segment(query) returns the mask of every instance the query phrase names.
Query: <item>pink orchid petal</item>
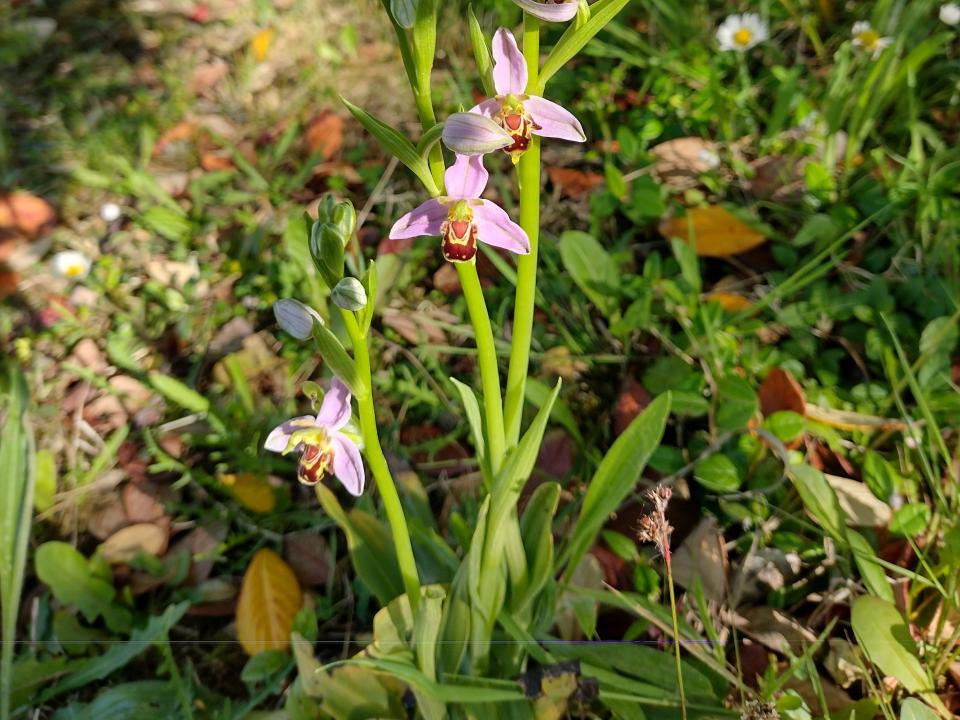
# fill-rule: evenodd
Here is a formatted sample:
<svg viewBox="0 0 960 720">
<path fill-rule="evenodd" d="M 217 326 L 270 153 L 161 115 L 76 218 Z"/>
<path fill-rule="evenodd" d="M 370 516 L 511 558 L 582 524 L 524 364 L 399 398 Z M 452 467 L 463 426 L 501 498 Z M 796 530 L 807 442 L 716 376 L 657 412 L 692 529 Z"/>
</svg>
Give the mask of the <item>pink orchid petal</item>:
<svg viewBox="0 0 960 720">
<path fill-rule="evenodd" d="M 265 449 L 272 452 L 282 453 L 287 449 L 292 433 L 299 429 L 312 426 L 314 423 L 314 418 L 310 416 L 302 416 L 293 418 L 282 423 L 271 431 L 264 444 Z"/>
<path fill-rule="evenodd" d="M 533 133 L 540 136 L 562 139 L 577 142 L 584 142 L 586 138 L 581 124 L 571 113 L 561 106 L 553 102 L 537 96 L 530 96 L 523 100 L 524 106 L 539 129 L 534 129 Z"/>
<path fill-rule="evenodd" d="M 499 206 L 489 200 L 482 200 L 477 204 L 471 204 L 477 229 L 477 238 L 481 241 L 495 247 L 502 248 L 518 254 L 527 255 L 530 251 L 529 238 L 524 230 L 510 219 L 509 215 Z"/>
<path fill-rule="evenodd" d="M 488 118 L 492 119 L 500 113 L 501 106 L 501 102 L 495 98 L 491 98 L 481 102 L 470 109 L 469 112 L 482 115 Z"/>
<path fill-rule="evenodd" d="M 439 235 L 442 223 L 447 219 L 448 209 L 436 199 L 430 199 L 396 221 L 389 234 L 390 239 L 400 239 L 413 238 L 428 235 Z"/>
<path fill-rule="evenodd" d="M 342 433 L 335 432 L 330 435 L 330 441 L 333 448 L 333 472 L 337 478 L 352 495 L 359 496 L 364 492 L 365 476 L 361 454 L 355 443 Z"/>
<path fill-rule="evenodd" d="M 521 94 L 525 91 L 528 79 L 526 62 L 518 47 L 515 37 L 510 31 L 502 27 L 495 32 L 492 43 L 492 54 L 494 59 L 493 74 L 494 85 L 498 95 Z"/>
<path fill-rule="evenodd" d="M 454 164 L 445 171 L 445 186 L 447 195 L 452 198 L 470 199 L 479 198 L 486 186 L 488 179 L 488 173 L 484 167 L 482 155 L 467 156 L 463 155 L 457 155 Z"/>
<path fill-rule="evenodd" d="M 351 393 L 344 383 L 337 378 L 334 378 L 329 389 L 324 398 L 319 411 L 315 420 L 315 425 L 338 431 L 351 419 Z"/>
<path fill-rule="evenodd" d="M 568 0 L 564 2 L 555 3 L 551 2 L 542 2 L 538 0 L 514 0 L 515 3 L 525 11 L 544 21 L 551 22 L 564 22 L 570 20 L 577 15 L 578 3 L 576 0 Z"/>
</svg>

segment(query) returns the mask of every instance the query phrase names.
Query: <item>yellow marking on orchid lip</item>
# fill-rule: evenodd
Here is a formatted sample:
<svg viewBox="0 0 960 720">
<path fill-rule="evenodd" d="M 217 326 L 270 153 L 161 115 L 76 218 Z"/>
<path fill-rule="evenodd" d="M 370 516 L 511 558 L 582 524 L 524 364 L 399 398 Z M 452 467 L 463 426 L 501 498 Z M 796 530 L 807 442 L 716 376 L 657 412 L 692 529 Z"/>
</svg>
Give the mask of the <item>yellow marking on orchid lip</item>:
<svg viewBox="0 0 960 720">
<path fill-rule="evenodd" d="M 324 450 L 329 445 L 328 438 L 328 434 L 325 428 L 315 426 L 311 421 L 305 420 L 300 420 L 292 423 L 296 425 L 307 425 L 311 426 L 301 430 L 297 430 L 291 433 L 288 443 L 282 454 L 286 454 L 292 451 L 301 444 L 315 446 Z"/>
<path fill-rule="evenodd" d="M 746 46 L 751 40 L 753 36 L 752 31 L 746 28 L 742 28 L 734 34 L 734 41 L 741 46 Z"/>
<path fill-rule="evenodd" d="M 75 264 L 67 267 L 64 272 L 66 276 L 71 278 L 81 276 L 84 272 L 84 268 L 80 265 Z"/>
</svg>

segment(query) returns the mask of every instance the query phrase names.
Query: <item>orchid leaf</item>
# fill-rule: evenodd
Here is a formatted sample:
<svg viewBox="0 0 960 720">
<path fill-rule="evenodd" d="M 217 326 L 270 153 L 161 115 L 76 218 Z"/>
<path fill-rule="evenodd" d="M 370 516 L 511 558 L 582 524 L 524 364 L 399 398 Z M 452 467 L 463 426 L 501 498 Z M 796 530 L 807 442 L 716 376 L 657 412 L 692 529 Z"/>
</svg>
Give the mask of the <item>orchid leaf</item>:
<svg viewBox="0 0 960 720">
<path fill-rule="evenodd" d="M 432 177 L 427 163 L 410 141 L 395 129 L 379 120 L 360 108 L 341 97 L 341 100 L 351 113 L 377 140 L 387 153 L 395 157 L 415 174 L 430 194 L 434 196 L 439 195 L 439 190 Z"/>
<path fill-rule="evenodd" d="M 555 46 L 542 67 L 539 76 L 539 90 L 538 94 L 542 94 L 543 89 L 552 76 L 580 51 L 588 42 L 616 16 L 629 0 L 600 0 L 590 7 L 590 19 L 581 25 L 570 25 Z"/>
<path fill-rule="evenodd" d="M 471 3 L 468 7 L 468 18 L 470 35 L 479 76 L 485 93 L 487 97 L 494 97 L 496 94 L 492 78 L 492 65 L 489 48 L 490 44 L 477 19 Z"/>
<path fill-rule="evenodd" d="M 481 412 L 478 400 L 472 389 L 455 378 L 450 378 L 460 395 L 471 432 L 474 443 L 476 457 L 481 466 L 485 478 L 489 482 L 490 473 L 489 460 L 486 454 Z"/>
</svg>

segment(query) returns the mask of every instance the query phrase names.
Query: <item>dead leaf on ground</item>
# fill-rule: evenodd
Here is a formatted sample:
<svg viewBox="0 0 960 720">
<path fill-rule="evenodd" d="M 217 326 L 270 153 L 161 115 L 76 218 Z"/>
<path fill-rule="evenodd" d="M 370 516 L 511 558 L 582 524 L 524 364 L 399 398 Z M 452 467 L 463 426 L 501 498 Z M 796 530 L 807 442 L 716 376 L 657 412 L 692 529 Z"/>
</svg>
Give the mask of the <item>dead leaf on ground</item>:
<svg viewBox="0 0 960 720">
<path fill-rule="evenodd" d="M 649 392 L 633 376 L 627 376 L 621 388 L 614 411 L 614 427 L 615 435 L 618 436 L 624 432 L 630 424 L 647 406 L 651 400 Z"/>
<path fill-rule="evenodd" d="M 729 564 L 724 539 L 716 519 L 711 516 L 701 520 L 693 531 L 674 552 L 672 558 L 673 579 L 684 588 L 692 588 L 698 578 L 707 599 L 722 603 L 727 599 L 727 576 Z"/>
<path fill-rule="evenodd" d="M 16 192 L 0 196 L 0 237 L 21 236 L 31 239 L 36 238 L 52 228 L 56 223 L 56 215 L 54 209 L 46 200 L 26 192 Z"/>
<path fill-rule="evenodd" d="M 740 611 L 733 616 L 732 621 L 742 633 L 773 651 L 783 653 L 791 652 L 796 655 L 802 654 L 804 650 L 815 643 L 817 639 L 816 635 L 784 612 L 765 606 L 757 606 Z"/>
<path fill-rule="evenodd" d="M 104 540 L 129 523 L 120 495 L 115 492 L 93 495 L 89 501 L 86 512 L 87 526 L 87 531 L 100 541 Z"/>
<path fill-rule="evenodd" d="M 271 46 L 275 35 L 274 29 L 270 28 L 266 28 L 257 32 L 252 39 L 251 44 L 251 48 L 254 58 L 258 63 L 264 61 Z"/>
<path fill-rule="evenodd" d="M 17 290 L 20 280 L 19 274 L 13 271 L 0 269 L 0 301 L 14 294 Z"/>
<path fill-rule="evenodd" d="M 661 143 L 651 148 L 650 153 L 655 157 L 654 172 L 662 182 L 677 190 L 685 190 L 697 186 L 700 175 L 719 166 L 718 146 L 710 140 L 696 137 L 681 137 Z"/>
<path fill-rule="evenodd" d="M 173 495 L 169 488 L 151 480 L 142 480 L 144 481 L 127 483 L 122 490 L 122 500 L 125 512 L 130 522 L 137 523 L 153 523 L 163 518 L 166 514 L 164 503 L 172 501 Z"/>
<path fill-rule="evenodd" d="M 224 523 L 214 522 L 196 526 L 176 543 L 176 547 L 183 547 L 191 554 L 191 566 L 184 581 L 184 585 L 195 586 L 201 584 L 209 578 L 216 560 L 216 550 L 227 536 L 227 527 Z"/>
<path fill-rule="evenodd" d="M 194 94 L 206 96 L 210 95 L 220 81 L 228 75 L 230 71 L 230 65 L 224 60 L 217 58 L 210 62 L 198 65 L 194 70 L 191 78 L 189 87 Z"/>
<path fill-rule="evenodd" d="M 844 431 L 901 431 L 907 429 L 907 423 L 897 418 L 886 418 L 860 413 L 821 407 L 807 402 L 805 406 L 805 414 L 810 419 Z"/>
<path fill-rule="evenodd" d="M 228 153 L 222 151 L 220 152 L 206 152 L 201 154 L 200 159 L 200 164 L 203 170 L 210 172 L 229 170 L 236 168 L 233 161 Z"/>
<path fill-rule="evenodd" d="M 155 158 L 166 151 L 169 146 L 175 143 L 182 142 L 193 138 L 196 131 L 196 125 L 191 121 L 187 120 L 183 120 L 161 134 L 153 146 L 152 154 Z"/>
<path fill-rule="evenodd" d="M 766 238 L 762 233 L 746 224 L 730 211 L 721 206 L 709 206 L 689 209 L 685 216 L 662 221 L 659 226 L 660 233 L 667 239 L 674 238 L 693 242 L 698 256 L 705 257 L 725 257 L 742 253 L 765 242 Z"/>
<path fill-rule="evenodd" d="M 749 308 L 752 304 L 749 299 L 742 295 L 737 293 L 727 292 L 711 292 L 705 298 L 707 302 L 714 302 L 718 304 L 726 311 L 732 313 L 740 312 Z"/>
<path fill-rule="evenodd" d="M 603 184 L 605 180 L 603 175 L 583 171 L 571 168 L 561 167 L 546 167 L 547 173 L 552 183 L 560 189 L 563 194 L 573 199 L 578 199 L 587 195 L 596 187 Z"/>
<path fill-rule="evenodd" d="M 328 161 L 335 155 L 342 145 L 343 141 L 343 129 L 344 121 L 340 116 L 330 111 L 323 111 L 312 118 L 308 123 L 304 132 L 304 142 L 310 153 L 320 153 L 324 160 Z"/>
<path fill-rule="evenodd" d="M 892 516 L 892 511 L 889 505 L 878 499 L 863 482 L 830 474 L 825 474 L 826 479 L 836 492 L 840 506 L 845 513 L 847 525 L 854 527 L 861 527 L 882 528 L 887 526 Z"/>
<path fill-rule="evenodd" d="M 267 513 L 272 511 L 276 505 L 276 496 L 266 477 L 251 473 L 225 474 L 219 476 L 220 481 L 243 506 L 257 513 Z"/>
<path fill-rule="evenodd" d="M 302 591 L 292 570 L 275 552 L 263 547 L 254 556 L 245 573 L 236 612 L 237 636 L 244 650 L 251 656 L 269 650 L 285 650 L 288 646 L 295 615 L 301 609 Z"/>
<path fill-rule="evenodd" d="M 146 555 L 159 556 L 166 550 L 169 537 L 169 530 L 155 523 L 139 523 L 122 528 L 116 532 L 100 545 L 99 551 L 110 564 L 121 564 L 128 563 L 141 553 Z"/>
<path fill-rule="evenodd" d="M 566 346 L 561 345 L 548 349 L 541 357 L 541 369 L 546 375 L 554 377 L 558 376 L 567 381 L 573 381 L 585 372 L 589 367 L 586 362 L 574 356 Z"/>
<path fill-rule="evenodd" d="M 388 307 L 383 310 L 383 323 L 412 344 L 445 345 L 449 342 L 443 328 L 437 324 L 434 312 L 435 308 L 426 308 L 414 310 Z M 443 322 L 450 322 L 449 313 L 443 313 Z"/>
<path fill-rule="evenodd" d="M 806 414 L 805 395 L 801 386 L 789 371 L 774 366 L 769 372 L 758 389 L 758 397 L 762 413 L 766 418 L 778 411 L 791 411 L 802 416 Z"/>
<path fill-rule="evenodd" d="M 293 570 L 302 587 L 316 587 L 326 585 L 330 575 L 330 560 L 328 547 L 324 537 L 313 531 L 305 530 L 284 535 L 283 557 Z"/>
</svg>

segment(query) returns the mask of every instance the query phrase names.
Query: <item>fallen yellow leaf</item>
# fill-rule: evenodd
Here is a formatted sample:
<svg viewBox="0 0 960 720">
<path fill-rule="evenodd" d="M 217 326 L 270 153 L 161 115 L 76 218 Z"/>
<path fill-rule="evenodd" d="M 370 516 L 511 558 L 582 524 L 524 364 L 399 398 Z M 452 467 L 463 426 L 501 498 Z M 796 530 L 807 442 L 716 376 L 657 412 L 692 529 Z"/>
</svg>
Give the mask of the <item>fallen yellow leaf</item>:
<svg viewBox="0 0 960 720">
<path fill-rule="evenodd" d="M 263 62 L 270 48 L 274 35 L 274 31 L 271 27 L 260 31 L 255 34 L 252 40 L 252 50 L 254 58 L 258 63 Z"/>
<path fill-rule="evenodd" d="M 276 504 L 276 497 L 265 477 L 249 473 L 240 473 L 238 474 L 222 474 L 219 479 L 230 491 L 237 500 L 248 509 L 260 513 L 267 513 L 272 511 Z"/>
<path fill-rule="evenodd" d="M 295 616 L 300 608 L 302 600 L 302 591 L 292 570 L 277 554 L 264 547 L 254 555 L 244 575 L 236 612 L 237 636 L 244 650 L 251 656 L 269 650 L 285 650 L 288 646 Z"/>
<path fill-rule="evenodd" d="M 167 547 L 169 535 L 167 530 L 153 523 L 138 523 L 123 528 L 114 533 L 105 541 L 101 544 L 99 549 L 103 557 L 111 564 L 119 564 L 128 563 L 141 553 L 146 555 L 159 556 L 163 554 Z"/>
<path fill-rule="evenodd" d="M 751 302 L 745 297 L 737 293 L 721 292 L 712 292 L 705 297 L 708 302 L 716 302 L 725 310 L 732 313 L 744 310 L 751 306 Z"/>
<path fill-rule="evenodd" d="M 721 206 L 690 208 L 685 216 L 662 221 L 659 227 L 661 234 L 667 238 L 675 238 L 695 244 L 697 255 L 711 257 L 723 257 L 742 253 L 765 242 L 766 238 L 762 233 L 744 223 L 735 215 Z"/>
</svg>

